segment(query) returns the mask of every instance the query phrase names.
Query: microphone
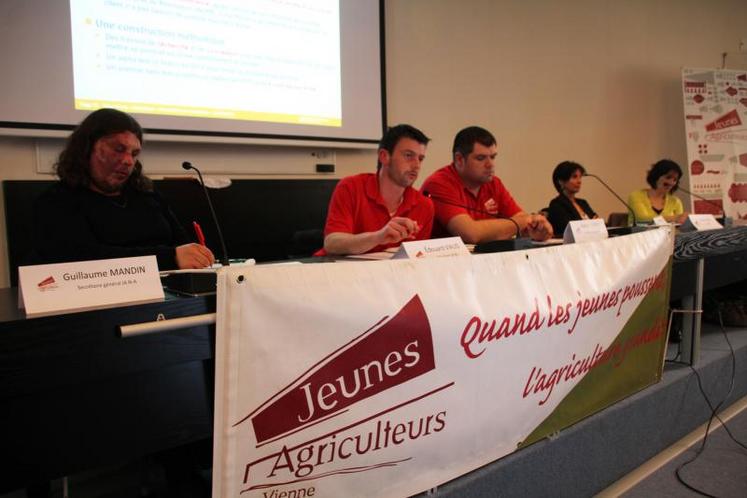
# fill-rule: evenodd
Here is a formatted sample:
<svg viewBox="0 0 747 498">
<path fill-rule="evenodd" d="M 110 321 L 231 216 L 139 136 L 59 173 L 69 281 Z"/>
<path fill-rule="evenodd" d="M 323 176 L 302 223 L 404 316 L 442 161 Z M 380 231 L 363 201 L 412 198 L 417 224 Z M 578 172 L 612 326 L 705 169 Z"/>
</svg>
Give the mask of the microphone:
<svg viewBox="0 0 747 498">
<path fill-rule="evenodd" d="M 681 190 L 687 194 L 703 201 L 710 205 L 716 207 L 725 217 L 725 212 L 722 206 L 712 201 L 690 191 L 679 185 L 678 184 L 678 189 Z"/>
<path fill-rule="evenodd" d="M 509 220 L 515 225 L 516 231 L 515 237 L 520 239 L 520 228 L 517 222 L 510 217 L 506 217 L 491 213 L 481 209 L 475 208 L 446 200 L 438 197 L 434 197 L 429 191 L 423 191 L 421 194 L 437 202 L 465 209 L 492 217 L 492 218 Z"/>
<path fill-rule="evenodd" d="M 229 261 L 224 238 L 215 212 L 208 192 L 199 169 L 193 166 L 190 162 L 184 161 L 182 164 L 183 169 L 188 170 L 193 170 L 198 173 L 199 180 L 204 192 L 213 220 L 215 226 L 217 230 L 218 237 L 221 245 L 222 255 L 220 261 L 223 266 L 229 266 Z"/>
<path fill-rule="evenodd" d="M 635 213 L 631 207 L 608 185 L 598 176 L 590 173 L 585 173 L 581 176 L 594 178 L 597 180 L 625 206 L 632 216 L 633 222 L 632 226 L 635 227 L 637 224 Z"/>
</svg>

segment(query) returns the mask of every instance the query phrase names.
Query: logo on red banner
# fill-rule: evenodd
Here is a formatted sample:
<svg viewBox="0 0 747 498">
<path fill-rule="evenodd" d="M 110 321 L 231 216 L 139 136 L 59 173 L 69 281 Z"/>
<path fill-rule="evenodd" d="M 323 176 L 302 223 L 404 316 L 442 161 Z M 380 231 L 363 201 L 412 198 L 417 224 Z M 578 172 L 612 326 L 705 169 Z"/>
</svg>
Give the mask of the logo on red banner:
<svg viewBox="0 0 747 498">
<path fill-rule="evenodd" d="M 747 74 L 741 74 L 737 76 L 737 80 L 742 81 L 747 81 Z"/>
<path fill-rule="evenodd" d="M 747 202 L 747 183 L 733 183 L 728 190 L 728 194 L 732 202 Z"/>
<path fill-rule="evenodd" d="M 706 125 L 706 130 L 710 132 L 741 125 L 742 123 L 736 110 L 733 110 L 728 113 L 718 118 L 712 122 Z"/>
<path fill-rule="evenodd" d="M 728 95 L 733 97 L 734 96 L 738 93 L 738 90 L 730 86 L 725 90 Z"/>
<path fill-rule="evenodd" d="M 262 404 L 260 409 L 250 414 L 235 425 L 239 425 L 250 417 L 258 444 L 327 418 L 358 402 L 415 378 L 435 369 L 432 334 L 428 318 L 420 298 L 416 295 L 392 318 L 385 317 L 368 330 L 315 365 L 285 389 Z"/>
</svg>

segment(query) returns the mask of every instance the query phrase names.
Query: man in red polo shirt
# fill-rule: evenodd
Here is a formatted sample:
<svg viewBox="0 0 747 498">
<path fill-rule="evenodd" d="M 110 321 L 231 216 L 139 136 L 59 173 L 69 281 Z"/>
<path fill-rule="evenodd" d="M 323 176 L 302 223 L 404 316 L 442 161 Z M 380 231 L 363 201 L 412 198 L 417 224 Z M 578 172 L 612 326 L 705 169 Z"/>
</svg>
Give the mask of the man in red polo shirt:
<svg viewBox="0 0 747 498">
<path fill-rule="evenodd" d="M 432 227 L 434 212 L 433 202 L 411 187 L 419 173 L 429 139 L 419 130 L 409 125 L 402 124 L 389 129 L 379 143 L 377 173 L 364 173 L 342 179 L 338 184 L 330 201 L 324 233 L 324 249 L 316 254 L 343 255 L 380 251 L 408 240 L 429 239 Z"/>
<path fill-rule="evenodd" d="M 434 202 L 436 220 L 433 231 L 433 237 L 459 236 L 467 243 L 480 243 L 511 238 L 515 236 L 528 236 L 535 240 L 546 240 L 552 236 L 552 227 L 542 215 L 525 213 L 512 197 L 499 178 L 494 175 L 495 161 L 497 154 L 497 144 L 493 135 L 485 129 L 474 126 L 463 129 L 456 135 L 453 147 L 453 162 L 430 175 L 421 188 Z"/>
</svg>

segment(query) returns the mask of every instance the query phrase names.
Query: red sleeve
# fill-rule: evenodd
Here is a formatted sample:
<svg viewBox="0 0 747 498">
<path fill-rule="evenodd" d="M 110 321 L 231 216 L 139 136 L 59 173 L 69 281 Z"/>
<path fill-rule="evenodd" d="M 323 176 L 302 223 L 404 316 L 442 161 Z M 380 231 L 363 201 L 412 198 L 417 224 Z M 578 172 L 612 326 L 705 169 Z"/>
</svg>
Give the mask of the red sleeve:
<svg viewBox="0 0 747 498">
<path fill-rule="evenodd" d="M 346 233 L 354 233 L 354 221 L 355 205 L 354 192 L 351 183 L 348 179 L 342 179 L 336 187 L 330 200 L 324 234 L 325 237 L 331 233 L 335 233 L 339 232 Z"/>
<path fill-rule="evenodd" d="M 464 205 L 460 190 L 455 188 L 443 175 L 434 174 L 426 181 L 421 190 L 423 192 L 428 192 L 433 201 L 435 216 L 441 226 L 446 227 L 449 221 L 455 216 L 462 214 L 470 214 L 466 208 L 455 206 L 450 204 Z"/>
</svg>

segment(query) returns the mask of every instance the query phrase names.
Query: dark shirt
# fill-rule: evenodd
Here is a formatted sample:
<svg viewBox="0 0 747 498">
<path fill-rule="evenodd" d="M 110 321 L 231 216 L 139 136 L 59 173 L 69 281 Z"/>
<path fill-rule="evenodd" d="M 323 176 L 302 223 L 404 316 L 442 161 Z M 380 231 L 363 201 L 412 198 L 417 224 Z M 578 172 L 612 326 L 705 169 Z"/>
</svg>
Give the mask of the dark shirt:
<svg viewBox="0 0 747 498">
<path fill-rule="evenodd" d="M 36 264 L 155 255 L 160 270 L 176 268 L 175 247 L 188 242 L 185 230 L 179 223 L 164 200 L 155 192 L 140 192 L 127 188 L 121 195 L 113 197 L 103 195 L 84 188 L 73 189 L 59 182 L 40 196 L 34 204 L 34 248 L 32 260 Z"/>
<path fill-rule="evenodd" d="M 577 220 L 581 220 L 582 218 L 568 197 L 561 194 L 554 198 L 550 203 L 548 210 L 548 219 L 552 225 L 554 233 L 556 237 L 562 237 L 566 227 L 569 221 Z M 594 218 L 596 214 L 587 202 L 582 199 L 576 198 L 575 200 L 590 219 Z"/>
</svg>

